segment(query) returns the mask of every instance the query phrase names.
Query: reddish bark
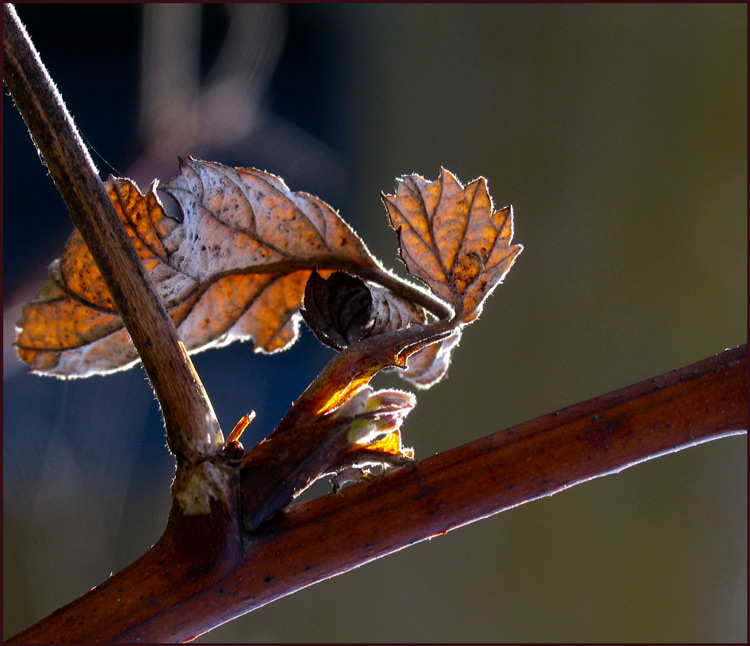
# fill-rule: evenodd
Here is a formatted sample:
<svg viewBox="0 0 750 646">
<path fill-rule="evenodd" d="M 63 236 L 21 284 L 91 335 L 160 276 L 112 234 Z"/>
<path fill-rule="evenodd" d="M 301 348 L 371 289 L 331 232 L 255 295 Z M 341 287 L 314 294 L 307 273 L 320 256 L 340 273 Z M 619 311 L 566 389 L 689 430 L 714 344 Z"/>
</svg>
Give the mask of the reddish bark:
<svg viewBox="0 0 750 646">
<path fill-rule="evenodd" d="M 164 536 L 145 556 L 85 595 L 10 640 L 15 642 L 86 641 L 186 641 L 238 616 L 298 590 L 424 540 L 485 517 L 600 476 L 610 474 L 658 456 L 747 430 L 747 346 L 742 346 L 691 365 L 538 418 L 419 462 L 415 468 L 396 471 L 376 483 L 358 485 L 293 507 L 252 534 L 244 534 L 244 548 L 240 550 L 239 516 L 214 510 L 212 516 L 186 518 L 173 513 Z"/>
</svg>

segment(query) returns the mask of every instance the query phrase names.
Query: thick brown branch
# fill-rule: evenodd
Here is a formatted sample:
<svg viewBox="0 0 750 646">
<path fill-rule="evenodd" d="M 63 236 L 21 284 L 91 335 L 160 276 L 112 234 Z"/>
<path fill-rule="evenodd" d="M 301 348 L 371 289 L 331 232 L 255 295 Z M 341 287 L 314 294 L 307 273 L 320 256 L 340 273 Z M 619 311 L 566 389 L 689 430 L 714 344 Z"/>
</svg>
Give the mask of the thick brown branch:
<svg viewBox="0 0 750 646">
<path fill-rule="evenodd" d="M 286 595 L 426 539 L 543 496 L 547 496 L 591 479 L 613 473 L 660 455 L 747 430 L 747 345 L 702 361 L 502 431 L 418 463 L 415 468 L 396 471 L 377 483 L 352 486 L 336 496 L 326 496 L 294 507 L 253 534 L 246 535 L 245 552 L 234 570 L 227 566 L 188 579 L 172 543 L 163 540 L 138 561 L 97 588 L 10 640 L 28 642 L 114 640 L 183 641 Z M 128 612 L 111 614 L 119 606 Z"/>
<path fill-rule="evenodd" d="M 191 462 L 216 452 L 222 441 L 221 432 L 210 402 L 170 319 L 155 293 L 118 217 L 73 121 L 18 17 L 12 5 L 5 4 L 3 36 L 4 58 L 4 80 L 57 187 L 67 205 L 74 223 L 83 236 L 104 278 L 142 361 L 163 411 L 169 445 L 173 452 Z"/>
</svg>

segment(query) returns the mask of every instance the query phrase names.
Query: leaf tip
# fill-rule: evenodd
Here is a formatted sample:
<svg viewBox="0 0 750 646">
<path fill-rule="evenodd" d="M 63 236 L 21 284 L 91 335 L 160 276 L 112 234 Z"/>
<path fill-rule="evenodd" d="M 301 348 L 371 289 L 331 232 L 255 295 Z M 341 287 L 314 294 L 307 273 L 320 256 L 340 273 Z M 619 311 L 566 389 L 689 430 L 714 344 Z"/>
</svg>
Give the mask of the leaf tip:
<svg viewBox="0 0 750 646">
<path fill-rule="evenodd" d="M 455 183 L 461 190 L 465 187 L 452 172 L 444 167 L 440 165 L 440 181 L 444 183 L 446 182 Z"/>
</svg>

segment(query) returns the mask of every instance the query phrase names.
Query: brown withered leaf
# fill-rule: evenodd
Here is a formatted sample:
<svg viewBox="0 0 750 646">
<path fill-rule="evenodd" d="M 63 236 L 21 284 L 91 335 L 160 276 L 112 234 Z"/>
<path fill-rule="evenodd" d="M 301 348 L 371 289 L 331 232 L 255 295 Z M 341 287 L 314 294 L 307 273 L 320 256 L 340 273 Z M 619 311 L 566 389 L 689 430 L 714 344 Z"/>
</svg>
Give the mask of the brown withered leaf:
<svg viewBox="0 0 750 646">
<path fill-rule="evenodd" d="M 130 180 L 111 178 L 106 185 L 113 203 L 155 287 L 189 351 L 221 346 L 235 340 L 253 339 L 256 351 L 272 352 L 287 348 L 297 338 L 300 306 L 309 271 L 379 266 L 361 241 L 330 206 L 310 194 L 290 191 L 279 177 L 254 169 L 230 168 L 216 163 L 180 159 L 181 174 L 161 187 L 180 205 L 181 222 L 167 216 L 155 192 L 155 183 L 144 196 Z M 17 353 L 36 372 L 73 377 L 112 372 L 132 366 L 138 358 L 103 280 L 81 236 L 75 231 L 66 245 L 62 257 L 51 266 L 49 276 L 38 296 L 25 308 L 17 327 Z"/>
<path fill-rule="evenodd" d="M 305 289 L 304 306 L 301 312 L 304 320 L 321 342 L 340 351 L 357 341 L 386 332 L 405 328 L 411 325 L 427 323 L 427 317 L 423 309 L 388 290 L 343 272 L 335 272 L 326 280 L 313 270 Z M 443 341 L 426 346 L 408 358 L 408 369 L 398 372 L 399 376 L 421 388 L 429 388 L 444 377 L 449 365 L 452 351 L 460 339 L 460 330 Z"/>
<path fill-rule="evenodd" d="M 502 280 L 522 249 L 522 245 L 512 245 L 513 229 L 512 207 L 508 206 L 496 211 L 487 189 L 486 178 L 481 177 L 464 186 L 447 169 L 441 168 L 440 177 L 434 181 L 429 181 L 416 174 L 400 177 L 395 195 L 381 195 L 393 227 L 398 233 L 401 257 L 410 272 L 428 285 L 435 294 L 453 307 L 456 315 L 464 324 L 474 320 L 480 313 L 485 299 Z"/>
<path fill-rule="evenodd" d="M 364 338 L 426 322 L 427 318 L 424 309 L 379 286 L 367 283 L 358 277 L 339 271 L 332 274 L 326 279 L 313 270 L 305 287 L 304 306 L 301 312 L 304 320 L 321 342 L 339 351 Z"/>
<path fill-rule="evenodd" d="M 132 365 L 137 359 L 137 354 L 129 339 L 102 277 L 79 232 L 75 229 L 59 258 L 51 264 L 48 276 L 39 294 L 24 310 L 17 327 L 16 346 L 20 357 L 37 372 L 72 376 L 107 372 L 114 367 Z M 151 190 L 143 197 L 129 181 L 112 178 L 106 184 L 109 195 L 135 249 L 152 277 L 159 272 L 167 255 L 162 242 L 179 223 L 166 217 L 157 197 Z"/>
<path fill-rule="evenodd" d="M 462 331 L 456 330 L 453 334 L 439 342 L 434 343 L 423 348 L 409 357 L 407 370 L 400 374 L 405 379 L 421 388 L 428 388 L 443 379 L 448 370 L 453 351 L 460 341 Z"/>
</svg>

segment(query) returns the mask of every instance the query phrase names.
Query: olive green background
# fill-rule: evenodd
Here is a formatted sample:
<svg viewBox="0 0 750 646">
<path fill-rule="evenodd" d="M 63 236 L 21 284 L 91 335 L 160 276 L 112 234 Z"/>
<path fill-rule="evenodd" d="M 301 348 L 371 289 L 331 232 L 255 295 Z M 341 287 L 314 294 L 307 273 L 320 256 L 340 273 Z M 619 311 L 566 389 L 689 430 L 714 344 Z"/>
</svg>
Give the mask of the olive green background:
<svg viewBox="0 0 750 646">
<path fill-rule="evenodd" d="M 394 177 L 414 172 L 434 180 L 442 164 L 465 182 L 483 174 L 497 205 L 515 205 L 516 237 L 526 248 L 475 324 L 467 329 L 446 381 L 418 395 L 419 404 L 404 425 L 405 440 L 421 458 L 747 342 L 747 9 L 745 5 L 375 5 L 290 5 L 286 49 L 267 103 L 322 142 L 329 166 L 307 167 L 303 153 L 272 165 L 251 146 L 215 161 L 263 167 L 283 175 L 292 189 L 316 193 L 336 207 L 386 265 L 402 271 L 378 192 L 394 190 Z M 646 641 L 745 642 L 747 638 L 747 498 L 746 437 L 732 437 L 661 458 L 481 521 L 299 592 L 217 629 L 199 641 L 246 642 L 593 642 Z M 4 638 L 8 637 L 83 593 L 132 561 L 157 539 L 166 521 L 172 468 L 156 407 L 141 368 L 104 378 L 63 382 L 22 374 L 6 356 L 4 387 Z M 134 153 L 137 74 L 138 6 L 18 6 L 84 133 L 110 164 L 122 168 Z M 331 355 L 305 330 L 301 342 L 280 356 L 257 356 L 244 344 L 197 355 L 195 361 L 225 429 L 250 408 L 258 411 L 257 432 L 267 432 Z M 64 208 L 6 96 L 4 122 L 4 231 L 6 306 L 13 267 L 41 285 L 28 245 L 62 224 L 32 256 L 44 265 L 58 254 L 69 229 Z M 388 375 L 375 385 L 405 385 Z"/>
</svg>

